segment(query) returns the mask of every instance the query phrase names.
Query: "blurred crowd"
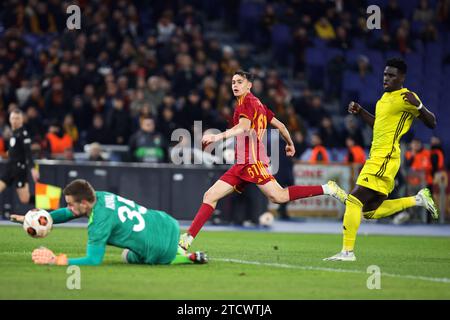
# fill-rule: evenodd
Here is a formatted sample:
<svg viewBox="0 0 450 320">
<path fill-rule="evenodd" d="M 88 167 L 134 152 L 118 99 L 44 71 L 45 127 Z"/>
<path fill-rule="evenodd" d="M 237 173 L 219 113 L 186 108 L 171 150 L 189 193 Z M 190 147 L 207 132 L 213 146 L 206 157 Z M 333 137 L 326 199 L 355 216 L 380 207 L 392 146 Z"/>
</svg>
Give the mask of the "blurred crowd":
<svg viewBox="0 0 450 320">
<path fill-rule="evenodd" d="M 354 38 L 369 39 L 365 21 L 366 2 L 354 0 L 319 1 L 305 0 L 275 1 L 204 0 L 182 1 L 115 1 L 7 0 L 1 2 L 0 71 L 0 153 L 5 154 L 7 141 L 11 134 L 8 124 L 8 112 L 18 106 L 26 115 L 26 127 L 33 139 L 33 152 L 37 158 L 74 159 L 74 154 L 87 151 L 87 158 L 96 161 L 109 160 L 102 151 L 104 145 L 117 145 L 127 147 L 128 153 L 123 161 L 169 162 L 169 149 L 178 141 L 171 141 L 171 134 L 176 127 L 193 131 L 194 121 L 202 121 L 203 131 L 213 127 L 223 131 L 230 127 L 235 103 L 231 90 L 231 77 L 237 69 L 251 70 L 256 76 L 252 92 L 264 102 L 289 129 L 297 146 L 297 159 L 313 162 L 337 161 L 363 163 L 371 140 L 356 117 L 347 116 L 340 127 L 334 120 L 333 113 L 326 107 L 327 95 L 307 84 L 298 95 L 293 95 L 276 66 L 259 64 L 255 54 L 261 51 L 281 49 L 269 42 L 271 29 L 281 18 L 293 31 L 293 42 L 289 49 L 294 55 L 294 75 L 305 72 L 305 48 L 318 38 L 337 48 L 351 47 Z M 392 0 L 384 10 L 383 23 L 401 21 L 387 29 L 397 28 L 394 37 L 384 33 L 379 42 L 370 44 L 381 49 L 413 50 L 404 16 Z M 438 1 L 437 9 L 431 10 L 424 0 L 414 12 L 414 19 L 423 22 L 424 28 L 418 35 L 424 41 L 437 36 L 436 28 L 449 27 L 449 0 Z M 237 31 L 250 20 L 241 20 L 248 12 L 245 5 L 255 3 L 264 8 L 256 23 L 240 34 L 243 41 L 250 40 L 252 44 L 232 46 L 208 35 L 208 25 L 213 21 L 220 21 L 229 31 Z M 69 30 L 66 26 L 66 7 L 72 4 L 80 5 L 81 13 L 81 30 Z M 360 73 L 368 67 L 361 62 L 357 67 Z"/>
</svg>

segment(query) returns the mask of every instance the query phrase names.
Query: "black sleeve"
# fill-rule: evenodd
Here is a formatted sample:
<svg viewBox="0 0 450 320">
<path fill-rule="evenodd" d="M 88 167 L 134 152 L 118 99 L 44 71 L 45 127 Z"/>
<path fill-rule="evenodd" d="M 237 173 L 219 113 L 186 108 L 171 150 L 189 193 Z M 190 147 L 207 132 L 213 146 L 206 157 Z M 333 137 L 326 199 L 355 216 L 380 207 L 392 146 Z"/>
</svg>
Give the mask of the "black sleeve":
<svg viewBox="0 0 450 320">
<path fill-rule="evenodd" d="M 28 168 L 32 169 L 34 166 L 35 165 L 34 162 L 32 155 L 31 148 L 31 138 L 26 130 L 23 130 L 22 132 L 22 136 L 24 149 L 25 161 Z"/>
</svg>

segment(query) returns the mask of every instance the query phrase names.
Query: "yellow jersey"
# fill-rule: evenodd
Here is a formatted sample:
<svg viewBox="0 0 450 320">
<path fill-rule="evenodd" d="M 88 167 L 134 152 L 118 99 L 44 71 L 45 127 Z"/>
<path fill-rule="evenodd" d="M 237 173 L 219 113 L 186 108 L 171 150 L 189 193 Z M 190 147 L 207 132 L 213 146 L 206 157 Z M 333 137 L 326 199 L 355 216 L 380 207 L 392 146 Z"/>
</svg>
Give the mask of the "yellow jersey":
<svg viewBox="0 0 450 320">
<path fill-rule="evenodd" d="M 373 138 L 370 153 L 370 157 L 393 159 L 399 159 L 401 155 L 400 144 L 400 140 L 405 133 L 409 130 L 415 118 L 420 114 L 416 107 L 403 99 L 402 93 L 409 91 L 407 88 L 403 88 L 392 92 L 385 92 L 376 104 L 375 119 L 373 130 Z M 415 93 L 413 94 L 419 99 Z"/>
</svg>

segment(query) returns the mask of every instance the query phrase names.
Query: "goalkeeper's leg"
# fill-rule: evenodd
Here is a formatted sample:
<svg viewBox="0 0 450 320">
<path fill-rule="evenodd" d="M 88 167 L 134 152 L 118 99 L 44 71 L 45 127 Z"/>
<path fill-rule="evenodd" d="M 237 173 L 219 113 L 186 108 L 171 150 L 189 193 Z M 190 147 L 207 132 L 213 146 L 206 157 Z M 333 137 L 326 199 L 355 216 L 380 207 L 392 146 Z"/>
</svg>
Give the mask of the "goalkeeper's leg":
<svg viewBox="0 0 450 320">
<path fill-rule="evenodd" d="M 134 252 L 128 249 L 124 249 L 122 253 L 122 259 L 125 263 L 132 264 L 144 264 L 145 262 L 143 258 L 141 256 Z"/>
</svg>

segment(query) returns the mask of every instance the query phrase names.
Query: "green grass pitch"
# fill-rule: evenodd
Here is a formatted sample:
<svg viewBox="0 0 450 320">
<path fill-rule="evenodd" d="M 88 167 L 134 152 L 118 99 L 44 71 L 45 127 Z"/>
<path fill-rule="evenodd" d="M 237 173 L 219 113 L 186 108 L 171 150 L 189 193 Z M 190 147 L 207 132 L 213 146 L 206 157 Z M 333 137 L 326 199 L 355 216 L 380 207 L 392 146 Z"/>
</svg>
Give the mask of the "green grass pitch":
<svg viewBox="0 0 450 320">
<path fill-rule="evenodd" d="M 322 258 L 332 255 L 340 249 L 341 235 L 319 235 L 255 232 L 202 232 L 195 241 L 193 250 L 206 250 L 212 260 L 206 265 L 151 266 L 145 265 L 126 265 L 121 262 L 120 249 L 108 247 L 103 265 L 96 267 L 81 267 L 81 290 L 69 290 L 66 285 L 69 275 L 66 267 L 33 265 L 30 252 L 36 247 L 45 246 L 57 253 L 65 253 L 72 257 L 84 255 L 87 238 L 86 229 L 56 227 L 46 239 L 33 239 L 27 236 L 20 226 L 2 226 L 0 230 L 0 299 L 215 299 L 221 300 L 232 299 L 395 299 L 450 299 L 450 238 L 440 237 L 372 236 L 360 235 L 357 242 L 357 262 L 324 262 Z M 378 266 L 381 272 L 380 289 L 369 290 L 367 286 L 368 278 L 373 274 L 367 273 L 367 268 L 372 265 Z"/>
</svg>

